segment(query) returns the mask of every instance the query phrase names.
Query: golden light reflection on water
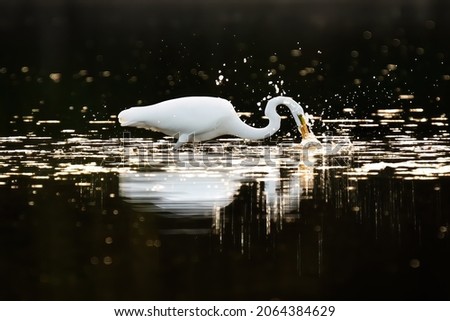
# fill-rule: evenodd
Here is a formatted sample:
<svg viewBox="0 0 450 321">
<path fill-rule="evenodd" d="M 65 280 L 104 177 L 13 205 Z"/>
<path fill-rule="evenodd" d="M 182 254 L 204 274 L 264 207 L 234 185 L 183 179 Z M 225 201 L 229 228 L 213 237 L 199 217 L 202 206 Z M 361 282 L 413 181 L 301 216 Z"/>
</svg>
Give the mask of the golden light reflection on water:
<svg viewBox="0 0 450 321">
<path fill-rule="evenodd" d="M 13 136 L 0 138 L 0 188 L 14 190 L 27 189 L 31 193 L 26 203 L 29 208 L 38 209 L 43 205 L 38 196 L 51 186 L 63 182 L 77 192 L 77 196 L 68 197 L 67 202 L 81 213 L 87 213 L 98 207 L 103 217 L 137 216 L 130 224 L 137 234 L 133 238 L 134 244 L 153 250 L 165 249 L 164 238 L 183 236 L 211 236 L 219 249 L 234 244 L 238 245 L 241 255 L 250 256 L 260 238 L 271 238 L 303 224 L 313 224 L 313 243 L 315 263 L 307 263 L 304 250 L 307 237 L 311 243 L 309 232 L 297 231 L 297 250 L 295 258 L 299 276 L 312 264 L 317 275 L 323 274 L 327 223 L 323 216 L 312 216 L 316 208 L 327 207 L 337 221 L 348 215 L 354 219 L 376 239 L 386 237 L 385 226 L 389 225 L 389 231 L 401 244 L 408 229 L 415 235 L 421 224 L 413 208 L 404 204 L 408 198 L 414 202 L 417 196 L 411 183 L 430 180 L 437 183 L 450 176 L 450 135 L 445 131 L 430 137 L 418 138 L 406 132 L 413 124 L 400 119 L 401 110 L 379 109 L 377 115 L 383 119 L 331 119 L 322 121 L 337 128 L 399 126 L 396 133 L 392 127 L 382 139 L 364 140 L 351 137 L 317 135 L 322 144 L 320 148 L 306 150 L 291 137 L 276 142 L 248 142 L 237 138 L 221 139 L 198 146 L 189 146 L 176 152 L 171 149 L 171 142 L 165 139 L 127 138 L 100 139 L 78 134 L 73 130 L 61 130 L 70 137 L 60 140 L 45 136 Z M 117 227 L 112 219 L 99 239 L 99 248 L 89 255 L 90 265 L 111 268 L 120 261 L 113 249 L 124 240 L 112 233 Z M 148 215 L 169 218 L 171 223 L 154 230 L 148 236 Z M 446 239 L 448 222 L 443 219 L 438 224 L 436 235 L 440 239 Z M 418 258 L 413 257 L 408 261 L 411 268 L 418 269 L 422 266 Z M 90 122 L 92 126 L 114 124 L 110 120 Z M 447 117 L 434 118 L 432 122 L 447 123 Z M 77 229 L 84 227 L 83 218 L 74 223 Z M 384 190 L 380 182 L 387 179 L 388 186 Z M 38 125 L 57 123 L 54 121 L 41 121 Z M 440 185 L 435 185 L 433 191 L 440 194 Z M 22 178 L 30 179 L 32 183 L 23 183 Z M 55 197 L 62 197 L 58 190 Z M 415 123 L 416 118 L 407 120 Z"/>
<path fill-rule="evenodd" d="M 103 140 L 80 137 L 74 137 L 61 141 L 54 140 L 50 137 L 34 137 L 18 136 L 0 138 L 0 164 L 2 179 L 15 175 L 30 175 L 40 177 L 52 177 L 64 175 L 78 175 L 103 172 L 126 172 L 128 167 L 132 170 L 143 166 L 144 162 L 151 158 L 150 164 L 159 170 L 177 165 L 175 159 L 170 165 L 172 155 L 169 147 L 163 148 L 168 142 L 140 139 L 130 140 L 130 146 L 125 147 L 120 139 Z M 400 172 L 405 167 L 411 169 L 413 176 L 439 176 L 448 174 L 448 165 L 450 157 L 449 138 L 448 134 L 422 139 L 418 139 L 406 134 L 385 135 L 383 140 L 374 141 L 352 140 L 352 167 L 350 171 L 358 175 L 362 172 L 378 171 L 387 167 L 398 168 Z M 269 153 L 271 165 L 279 166 L 287 159 L 298 159 L 300 154 L 293 143 L 288 140 L 286 144 L 278 146 L 246 146 L 246 142 L 236 139 L 230 140 L 219 140 L 219 144 L 210 143 L 208 153 L 215 148 L 219 151 L 210 155 L 208 160 L 222 165 L 231 166 L 244 161 L 238 157 L 249 159 L 249 155 L 256 158 L 265 157 L 265 153 Z M 239 150 L 240 155 L 226 163 L 220 163 L 224 155 L 224 147 Z M 325 123 L 356 123 L 360 126 L 365 126 L 374 120 L 324 120 Z M 191 150 L 177 154 L 178 160 L 188 160 L 192 155 Z M 447 121 L 446 116 L 434 120 Z M 128 152 L 127 158 L 124 164 L 124 152 Z M 380 123 L 392 121 L 392 119 L 384 119 Z M 233 172 L 243 170 L 238 166 Z M 242 154 L 243 146 L 245 146 L 246 154 Z M 42 171 L 48 171 L 48 175 L 42 175 Z M 320 161 L 313 166 L 321 165 Z"/>
</svg>

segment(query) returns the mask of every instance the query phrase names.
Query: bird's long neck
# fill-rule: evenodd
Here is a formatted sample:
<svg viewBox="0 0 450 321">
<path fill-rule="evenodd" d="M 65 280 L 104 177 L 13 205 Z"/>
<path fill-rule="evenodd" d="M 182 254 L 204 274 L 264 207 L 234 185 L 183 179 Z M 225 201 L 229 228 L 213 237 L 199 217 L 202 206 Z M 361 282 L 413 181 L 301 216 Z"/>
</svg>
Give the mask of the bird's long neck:
<svg viewBox="0 0 450 321">
<path fill-rule="evenodd" d="M 260 128 L 256 128 L 252 127 L 241 121 L 239 117 L 236 117 L 229 128 L 229 133 L 242 138 L 247 139 L 263 139 L 268 137 L 272 135 L 279 130 L 281 122 L 281 118 L 276 111 L 276 107 L 281 104 L 283 104 L 283 97 L 276 97 L 268 101 L 265 111 L 265 115 L 269 118 L 269 123 L 266 127 Z"/>
</svg>

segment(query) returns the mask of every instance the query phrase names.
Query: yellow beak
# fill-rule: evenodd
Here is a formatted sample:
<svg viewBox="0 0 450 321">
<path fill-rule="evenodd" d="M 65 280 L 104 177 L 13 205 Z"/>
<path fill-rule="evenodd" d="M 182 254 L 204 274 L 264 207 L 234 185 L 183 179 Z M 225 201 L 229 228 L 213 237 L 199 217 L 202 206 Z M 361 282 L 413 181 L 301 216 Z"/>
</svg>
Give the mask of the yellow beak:
<svg viewBox="0 0 450 321">
<path fill-rule="evenodd" d="M 304 115 L 300 114 L 299 117 L 301 125 L 298 128 L 301 134 L 303 139 L 308 137 L 310 134 L 310 132 L 305 118 Z"/>
</svg>

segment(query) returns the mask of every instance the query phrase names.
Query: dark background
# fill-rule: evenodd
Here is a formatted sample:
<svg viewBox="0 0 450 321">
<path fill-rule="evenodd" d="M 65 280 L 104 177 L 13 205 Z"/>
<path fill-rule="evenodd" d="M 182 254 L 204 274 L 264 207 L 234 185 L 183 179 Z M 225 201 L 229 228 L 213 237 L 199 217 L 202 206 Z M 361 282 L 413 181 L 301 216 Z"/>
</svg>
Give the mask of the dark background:
<svg viewBox="0 0 450 321">
<path fill-rule="evenodd" d="M 445 300 L 449 298 L 448 179 L 445 175 L 435 180 L 393 178 L 395 169 L 389 167 L 356 183 L 335 168 L 315 176 L 311 197 L 302 200 L 298 218 L 267 234 L 264 201 L 255 192 L 263 189 L 262 182 L 245 182 L 233 202 L 222 211 L 225 233 L 221 242 L 217 234 L 172 235 L 160 233 L 159 229 L 191 227 L 211 230 L 211 218 L 193 222 L 184 216 L 174 219 L 164 213 L 143 213 L 135 210 L 120 197 L 108 198 L 108 194 L 119 195 L 117 172 L 68 175 L 66 181 L 52 178 L 64 165 L 102 164 L 98 154 L 122 147 L 107 139 L 122 137 L 123 129 L 114 124 L 92 134 L 89 120 L 107 120 L 124 108 L 187 95 L 212 95 L 230 99 L 238 110 L 256 112 L 252 118 L 257 124 L 262 113 L 256 105 L 269 95 L 277 95 L 275 84 L 321 118 L 375 118 L 377 109 L 401 108 L 400 117 L 409 118 L 408 108 L 423 108 L 423 117 L 447 115 L 450 96 L 450 1 L 345 1 L 241 0 L 223 1 L 65 0 L 1 0 L 0 5 L 0 135 L 28 137 L 2 141 L 2 170 L 9 175 L 0 189 L 0 299 L 109 299 L 113 300 L 186 299 L 398 299 Z M 378 142 L 394 127 L 393 123 L 368 133 L 359 128 L 352 129 L 353 136 L 370 134 L 380 140 L 372 144 L 370 139 L 354 141 L 367 144 L 368 155 L 361 155 L 361 163 L 410 159 L 436 164 L 437 157 L 448 164 L 447 129 L 427 121 L 408 136 L 437 134 L 433 145 L 414 139 L 403 148 L 400 132 L 384 145 Z M 103 140 L 80 143 L 66 141 L 61 129 L 74 129 L 73 137 L 87 131 L 89 139 L 101 133 Z M 37 125 L 38 120 L 61 120 L 59 125 Z M 34 178 L 31 172 L 52 176 L 50 180 Z M 153 132 L 132 133 L 132 137 L 150 137 Z M 242 230 L 249 241 L 242 249 L 240 245 Z M 396 141 L 397 151 L 388 153 L 391 142 Z M 215 84 L 221 73 L 228 81 Z M 399 99 L 400 95 L 414 95 L 413 99 Z M 353 108 L 354 113 L 343 113 L 343 108 Z M 43 184 L 41 189 L 31 187 L 38 182 Z M 322 130 L 319 122 L 314 132 Z M 33 136 L 51 137 L 35 140 Z M 110 236 L 113 244 L 104 242 Z"/>
<path fill-rule="evenodd" d="M 13 115 L 27 115 L 34 108 L 39 108 L 38 119 L 59 118 L 65 127 L 83 129 L 87 119 L 104 119 L 129 106 L 154 103 L 171 98 L 189 95 L 208 95 L 229 98 L 240 111 L 256 111 L 256 104 L 268 95 L 276 95 L 273 83 L 280 84 L 286 95 L 292 96 L 314 113 L 325 118 L 342 116 L 342 108 L 354 107 L 354 117 L 369 117 L 374 110 L 381 108 L 413 106 L 423 108 L 430 116 L 444 114 L 449 98 L 449 56 L 450 5 L 448 1 L 346 1 L 342 0 L 300 1 L 289 0 L 239 1 L 174 0 L 164 1 L 84 1 L 80 0 L 52 1 L 37 0 L 23 1 L 3 0 L 0 5 L 0 89 L 0 106 L 1 132 L 5 134 L 21 128 L 19 122 L 12 125 L 8 122 Z M 398 101 L 399 94 L 414 94 L 414 100 L 405 102 Z M 215 85 L 220 71 L 230 81 Z M 49 77 L 51 73 L 60 73 L 60 81 L 56 83 Z M 398 66 L 386 75 L 385 70 L 389 64 Z M 310 74 L 299 75 L 306 68 L 314 68 Z M 293 56 L 292 50 L 300 50 L 301 56 Z M 89 112 L 79 112 L 86 105 Z M 273 68 L 277 74 L 267 75 Z"/>
</svg>

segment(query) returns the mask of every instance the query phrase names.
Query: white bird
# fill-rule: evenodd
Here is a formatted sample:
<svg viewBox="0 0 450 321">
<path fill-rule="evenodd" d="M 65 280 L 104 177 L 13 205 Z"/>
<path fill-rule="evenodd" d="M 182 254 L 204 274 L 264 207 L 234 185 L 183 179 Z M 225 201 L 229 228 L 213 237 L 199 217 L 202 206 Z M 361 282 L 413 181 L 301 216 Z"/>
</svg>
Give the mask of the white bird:
<svg viewBox="0 0 450 321">
<path fill-rule="evenodd" d="M 179 138 L 174 147 L 175 149 L 187 142 L 198 142 L 212 139 L 224 135 L 232 135 L 247 139 L 263 139 L 269 137 L 280 129 L 281 117 L 276 111 L 277 106 L 283 105 L 289 108 L 303 138 L 314 135 L 309 131 L 303 108 L 291 98 L 283 96 L 275 97 L 269 100 L 265 109 L 265 114 L 269 120 L 269 124 L 263 128 L 255 128 L 246 124 L 240 119 L 231 103 L 223 98 L 201 96 L 192 96 L 173 99 L 147 106 L 129 108 L 119 113 L 118 118 L 121 125 L 148 129 L 158 131 L 170 136 Z"/>
</svg>

